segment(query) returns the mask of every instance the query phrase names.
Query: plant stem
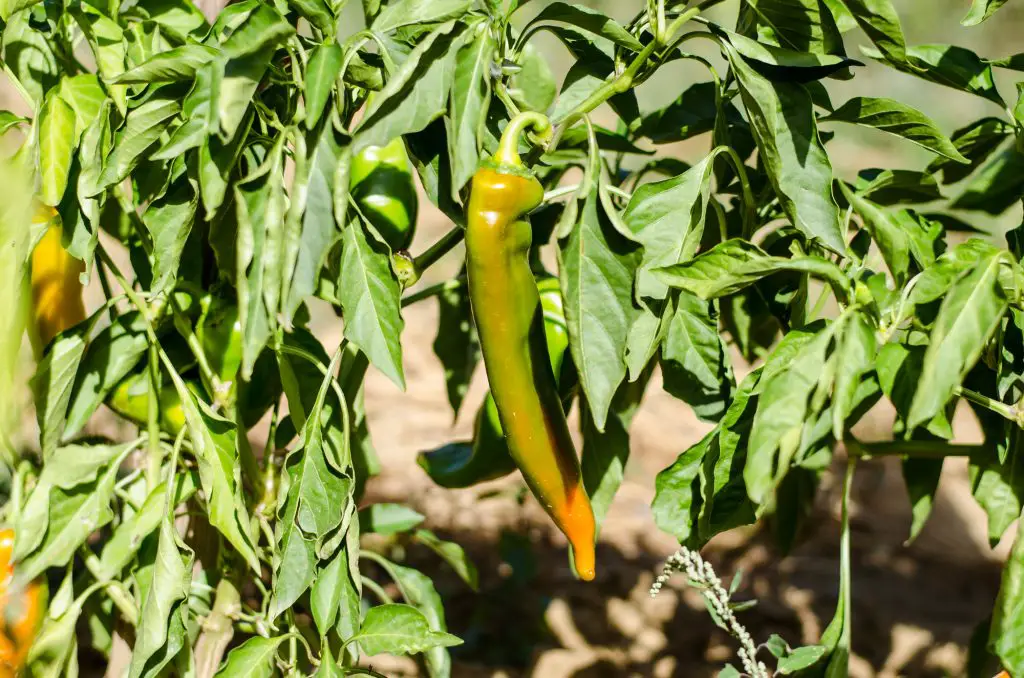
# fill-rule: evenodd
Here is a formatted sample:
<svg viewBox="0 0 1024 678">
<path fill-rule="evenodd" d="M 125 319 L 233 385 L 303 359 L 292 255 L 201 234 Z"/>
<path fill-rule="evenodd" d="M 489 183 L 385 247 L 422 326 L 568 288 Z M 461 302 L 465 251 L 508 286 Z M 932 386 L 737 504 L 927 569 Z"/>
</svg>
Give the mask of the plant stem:
<svg viewBox="0 0 1024 678">
<path fill-rule="evenodd" d="M 940 459 L 948 457 L 968 457 L 977 452 L 987 449 L 986 445 L 962 444 L 950 443 L 943 441 L 922 441 L 918 440 L 902 441 L 865 442 L 848 440 L 847 445 L 851 454 L 863 458 L 869 458 L 885 456 L 898 456 L 910 458 Z"/>
<path fill-rule="evenodd" d="M 113 585 L 107 587 L 109 597 L 127 622 L 133 626 L 138 626 L 138 612 L 133 602 L 119 585 Z M 82 548 L 84 556 L 83 560 L 88 570 L 99 583 L 113 583 L 102 577 L 100 562 L 96 555 L 83 546 Z"/>
<path fill-rule="evenodd" d="M 571 125 L 615 95 L 628 91 L 634 84 L 634 80 L 641 68 L 652 55 L 658 47 L 664 46 L 657 40 L 653 40 L 644 47 L 622 73 L 607 81 L 565 115 L 554 121 L 556 127 L 546 150 L 550 152 L 556 147 L 561 136 Z M 686 11 L 674 20 L 664 33 L 666 43 L 672 35 L 688 21 L 701 11 L 701 7 L 695 7 Z"/>
<path fill-rule="evenodd" d="M 402 298 L 401 302 L 402 308 L 423 300 L 442 294 L 447 291 L 458 289 L 465 285 L 465 278 L 459 277 L 432 285 Z"/>
<path fill-rule="evenodd" d="M 967 400 L 984 407 L 1020 425 L 1020 414 L 1014 406 L 999 401 L 988 397 L 966 388 L 960 386 L 955 389 L 954 393 L 959 396 Z"/>
<path fill-rule="evenodd" d="M 147 429 L 149 440 L 146 469 L 146 483 L 147 493 L 151 493 L 160 481 L 160 471 L 163 460 L 163 452 L 160 442 L 160 402 L 161 378 L 159 366 L 159 358 L 156 344 L 150 344 L 148 351 L 148 371 L 149 387 L 147 417 Z"/>
<path fill-rule="evenodd" d="M 455 226 L 444 235 L 424 252 L 414 259 L 415 270 L 419 275 L 447 254 L 465 238 L 465 229 L 460 226 Z"/>
</svg>

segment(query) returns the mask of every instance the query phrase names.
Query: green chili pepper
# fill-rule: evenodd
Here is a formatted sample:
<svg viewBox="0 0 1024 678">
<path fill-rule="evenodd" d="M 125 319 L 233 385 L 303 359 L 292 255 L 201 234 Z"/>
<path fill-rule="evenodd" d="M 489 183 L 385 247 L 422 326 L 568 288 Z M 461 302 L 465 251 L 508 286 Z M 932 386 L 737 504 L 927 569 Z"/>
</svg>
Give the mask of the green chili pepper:
<svg viewBox="0 0 1024 678">
<path fill-rule="evenodd" d="M 580 468 L 547 354 L 542 306 L 529 259 L 532 236 L 530 223 L 523 217 L 543 201 L 543 187 L 523 165 L 518 153 L 519 137 L 527 125 L 542 135 L 551 135 L 551 124 L 544 115 L 526 111 L 513 118 L 502 135 L 496 155 L 473 176 L 467 216 L 466 246 L 468 286 L 490 387 L 511 454 L 532 492 L 570 542 L 576 574 L 584 580 L 594 579 L 596 530 L 593 512 L 582 482 Z"/>
<path fill-rule="evenodd" d="M 410 163 L 401 138 L 396 138 L 384 146 L 369 146 L 353 158 L 350 169 L 350 192 L 361 212 L 394 252 L 407 249 L 415 233 L 418 205 L 418 199 Z"/>
<path fill-rule="evenodd" d="M 448 488 L 461 488 L 506 476 L 517 468 L 510 454 L 493 397 L 489 392 L 476 415 L 473 440 L 456 442 L 419 455 L 418 462 L 436 484 Z M 544 316 L 544 328 L 548 354 L 563 405 L 567 408 L 574 394 L 576 383 L 574 375 L 568 374 L 573 366 L 571 360 L 565 362 L 568 346 L 568 336 L 558 279 L 553 277 L 544 277 L 537 284 Z"/>
<path fill-rule="evenodd" d="M 127 376 L 115 387 L 106 401 L 108 406 L 120 415 L 138 424 L 144 425 L 148 420 L 148 404 L 150 385 L 148 374 L 144 371 L 138 371 Z M 165 383 L 160 391 L 160 428 L 171 435 L 177 435 L 186 424 L 180 398 L 173 384 Z M 202 388 L 198 383 L 186 382 L 192 392 L 201 392 Z"/>
</svg>

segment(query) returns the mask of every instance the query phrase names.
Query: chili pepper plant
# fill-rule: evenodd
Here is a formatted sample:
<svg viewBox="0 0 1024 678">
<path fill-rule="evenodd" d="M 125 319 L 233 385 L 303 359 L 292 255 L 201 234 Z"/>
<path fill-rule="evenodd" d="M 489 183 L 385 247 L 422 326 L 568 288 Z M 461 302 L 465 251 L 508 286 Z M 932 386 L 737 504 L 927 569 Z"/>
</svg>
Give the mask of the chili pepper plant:
<svg viewBox="0 0 1024 678">
<path fill-rule="evenodd" d="M 375 369 L 403 388 L 403 310 L 412 304 L 440 304 L 436 343 L 451 408 L 457 414 L 480 361 L 493 389 L 475 417 L 474 438 L 423 452 L 418 463 L 439 486 L 463 487 L 517 472 L 570 541 L 576 575 L 600 587 L 603 563 L 593 549 L 630 455 L 630 425 L 656 370 L 665 390 L 714 429 L 657 476 L 652 516 L 684 549 L 668 563 L 703 587 L 715 619 L 741 639 L 744 673 L 845 676 L 852 648 L 849 490 L 861 459 L 900 457 L 917 535 L 929 514 L 946 457 L 964 457 L 994 545 L 1021 514 L 1024 411 L 1024 231 L 1015 226 L 1024 189 L 1024 81 L 1024 54 L 978 53 L 952 44 L 909 45 L 891 0 L 768 0 L 614 3 L 614 17 L 578 3 L 505 0 L 240 0 L 207 17 L 189 0 L 1 0 L 0 56 L 13 110 L 0 112 L 2 202 L 0 387 L 2 527 L 15 535 L 4 580 L 0 673 L 56 676 L 119 661 L 129 675 L 374 675 L 373 655 L 414 654 L 426 676 L 452 675 L 444 607 L 430 576 L 400 559 L 410 549 L 433 550 L 474 588 L 478 574 L 459 545 L 439 539 L 408 506 L 367 502 L 365 484 L 379 469 L 362 396 L 364 377 Z M 757 647 L 737 626 L 728 594 L 696 553 L 716 534 L 763 520 L 772 525 L 782 554 L 797 540 L 820 481 L 836 467 L 844 493 L 835 616 L 816 644 L 794 649 L 779 638 Z M 1021 522 L 989 620 L 981 620 L 971 664 L 1024 677 L 1024 526 Z M 882 96 L 837 97 L 837 84 L 868 69 L 891 70 L 928 82 L 936 110 L 953 89 L 986 105 L 985 116 L 945 131 L 925 111 Z M 912 167 L 836 171 L 828 149 L 861 133 L 893 135 L 928 156 Z M 897 412 L 889 441 L 860 440 L 853 426 L 879 402 Z M 952 412 L 961 400 L 970 406 L 985 436 L 981 444 L 953 443 Z M 414 237 L 423 199 L 451 221 L 441 238 Z M 1006 0 L 974 0 L 962 22 L 965 35 L 993 17 Z M 558 79 L 537 40 L 544 34 L 561 44 L 572 65 Z M 124 421 L 118 438 L 99 437 L 89 423 L 113 413 Z M 453 277 L 428 286 L 420 279 L 441 260 L 458 262 Z M 309 329 L 315 312 L 341 329 L 328 344 Z M 671 92 L 668 104 L 641 108 L 645 86 Z M 29 383 L 38 427 L 25 426 L 20 397 Z M 575 449 L 564 412 L 580 411 L 582 445 Z M 81 306 L 86 282 L 102 288 L 103 303 Z M 369 532 L 395 548 L 367 548 Z"/>
</svg>

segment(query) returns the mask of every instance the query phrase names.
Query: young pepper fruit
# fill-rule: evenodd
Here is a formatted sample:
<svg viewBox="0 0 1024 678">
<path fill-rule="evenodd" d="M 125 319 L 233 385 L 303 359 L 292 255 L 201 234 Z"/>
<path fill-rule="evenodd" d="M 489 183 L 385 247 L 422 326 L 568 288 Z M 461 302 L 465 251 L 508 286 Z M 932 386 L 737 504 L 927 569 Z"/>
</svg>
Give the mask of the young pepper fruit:
<svg viewBox="0 0 1024 678">
<path fill-rule="evenodd" d="M 489 383 L 511 456 L 535 496 L 570 542 L 576 574 L 585 581 L 595 577 L 595 521 L 589 499 L 583 486 L 579 461 L 570 435 L 548 356 L 541 302 L 529 260 L 532 231 L 525 215 L 543 202 L 543 187 L 523 164 L 517 151 L 522 130 L 529 125 L 541 136 L 551 135 L 551 124 L 545 115 L 526 111 L 514 117 L 504 131 L 496 153 L 473 177 L 467 215 L 466 245 L 468 287 Z"/>
<path fill-rule="evenodd" d="M 395 138 L 384 146 L 369 146 L 354 157 L 350 169 L 350 193 L 364 216 L 395 252 L 408 248 L 415 233 L 418 205 L 418 198 L 409 160 L 401 138 Z"/>
<path fill-rule="evenodd" d="M 31 285 L 33 304 L 33 317 L 39 350 L 48 344 L 55 335 L 83 321 L 86 317 L 82 299 L 82 286 L 79 277 L 84 270 L 84 264 L 70 255 L 62 246 L 62 228 L 59 223 L 51 223 L 42 238 L 34 248 L 31 259 Z M 49 222 L 57 216 L 51 208 L 39 205 L 34 218 L 35 223 Z"/>
<path fill-rule="evenodd" d="M 32 582 L 23 589 L 15 591 L 10 589 L 14 576 L 14 568 L 11 562 L 15 533 L 11 528 L 0 529 L 0 678 L 15 677 L 24 665 L 32 643 L 39 629 L 46 607 L 47 594 L 44 581 Z"/>
<path fill-rule="evenodd" d="M 462 488 L 503 477 L 517 469 L 510 454 L 493 397 L 489 392 L 475 417 L 473 441 L 455 442 L 418 455 L 418 462 L 436 484 L 446 488 Z M 570 404 L 576 385 L 575 374 L 570 374 L 573 363 L 564 361 L 568 348 L 568 334 L 558 279 L 553 277 L 539 278 L 537 285 L 544 316 L 544 330 L 549 358 L 563 406 Z"/>
</svg>

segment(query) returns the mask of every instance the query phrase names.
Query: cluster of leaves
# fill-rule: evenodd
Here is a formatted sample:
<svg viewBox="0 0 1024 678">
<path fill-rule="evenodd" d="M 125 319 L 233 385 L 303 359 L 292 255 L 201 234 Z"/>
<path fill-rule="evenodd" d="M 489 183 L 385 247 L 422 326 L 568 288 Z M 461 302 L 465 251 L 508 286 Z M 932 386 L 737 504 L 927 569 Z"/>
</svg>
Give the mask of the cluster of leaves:
<svg viewBox="0 0 1024 678">
<path fill-rule="evenodd" d="M 516 0 L 363 0 L 362 26 L 344 0 L 245 0 L 227 5 L 211 25 L 189 1 L 9 0 L 0 3 L 3 66 L 32 115 L 0 112 L 0 131 L 21 139 L 4 175 L 33 177 L 36 201 L 57 209 L 68 249 L 102 282 L 108 300 L 91 318 L 46 346 L 32 381 L 39 422 L 39 455 L 10 463 L 5 519 L 16 527 L 19 576 L 52 578 L 56 590 L 31 662 L 35 671 L 58 674 L 84 656 L 131 647 L 131 675 L 298 672 L 365 674 L 359 655 L 418 653 L 432 677 L 451 673 L 443 605 L 429 577 L 360 545 L 362 533 L 434 549 L 473 587 L 476 575 L 459 547 L 417 527 L 421 517 L 393 504 L 357 508 L 365 481 L 377 468 L 362 402 L 362 381 L 370 364 L 402 387 L 402 306 L 436 296 L 442 309 L 435 350 L 444 365 L 450 403 L 458 411 L 479 358 L 463 276 L 406 294 L 405 289 L 461 240 L 469 180 L 512 114 L 544 110 L 556 124 L 554 138 L 530 157 L 552 199 L 534 216 L 535 246 L 555 245 L 583 424 L 582 474 L 600 523 L 619 487 L 629 452 L 629 427 L 654 367 L 661 367 L 665 389 L 717 426 L 658 476 L 653 509 L 658 525 L 694 549 L 722 531 L 769 516 L 787 549 L 839 442 L 851 456 L 846 490 L 858 457 L 902 454 L 917 532 L 928 516 L 945 456 L 969 455 L 975 492 L 995 542 L 1021 512 L 1024 487 L 1016 471 L 1024 389 L 1024 237 L 1012 230 L 1006 249 L 980 237 L 949 247 L 971 225 L 949 211 L 1003 213 L 1024 194 L 1024 99 L 1009 108 L 994 84 L 993 69 L 1024 70 L 1022 55 L 990 59 L 950 45 L 908 46 L 890 0 L 744 0 L 731 30 L 703 16 L 718 0 L 688 3 L 650 0 L 627 25 L 578 4 L 553 2 L 522 23 Z M 354 153 L 402 137 L 426 195 L 456 226 L 418 257 L 392 251 L 348 195 L 348 168 Z M 876 63 L 988 100 L 995 113 L 946 136 L 924 113 L 895 100 L 861 96 L 834 107 L 825 84 L 863 66 L 845 53 L 844 34 L 859 28 L 873 45 L 862 52 Z M 834 175 L 826 148 L 832 123 L 859 125 L 900 136 L 935 156 L 922 170 L 866 169 L 853 182 Z M 1017 676 L 1024 673 L 1024 543 L 1019 537 L 981 644 Z M 90 416 L 133 373 L 149 383 L 139 439 L 121 443 L 81 436 Z M 845 514 L 837 614 L 801 675 L 845 675 L 850 649 L 849 524 Z M 685 58 L 709 73 L 659 110 L 641 112 L 635 91 L 664 64 Z M 16 200 L 4 207 L 5 260 L 14 280 L 26 276 L 27 254 L 45 226 L 21 227 Z M 898 443 L 860 443 L 849 431 L 883 397 L 896 406 Z M 310 333 L 307 303 L 313 296 L 332 304 L 343 321 L 344 340 L 332 353 Z M 951 412 L 960 397 L 970 401 L 985 429 L 985 445 L 952 445 Z M 560 87 L 531 37 L 551 31 L 575 59 Z M 649 149 L 703 135 L 711 151 L 692 165 Z M 254 454 L 246 434 L 261 418 L 271 421 L 267 448 Z M 1004 3 L 976 0 L 964 24 L 979 24 Z M 594 125 L 588 115 L 606 102 L 619 121 L 614 130 Z M 185 425 L 162 433 L 160 414 L 174 399 Z M 728 341 L 756 368 L 737 384 Z M 130 253 L 132 270 L 125 275 L 107 252 L 115 240 Z M 685 50 L 698 37 L 722 57 L 713 61 Z M 393 581 L 403 605 L 370 575 Z"/>
</svg>

